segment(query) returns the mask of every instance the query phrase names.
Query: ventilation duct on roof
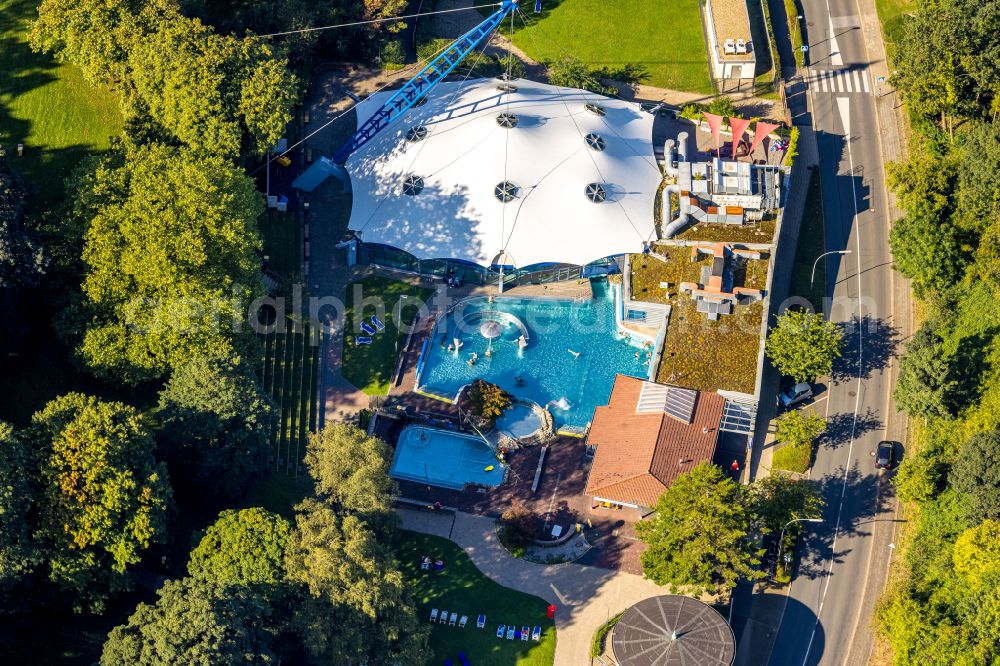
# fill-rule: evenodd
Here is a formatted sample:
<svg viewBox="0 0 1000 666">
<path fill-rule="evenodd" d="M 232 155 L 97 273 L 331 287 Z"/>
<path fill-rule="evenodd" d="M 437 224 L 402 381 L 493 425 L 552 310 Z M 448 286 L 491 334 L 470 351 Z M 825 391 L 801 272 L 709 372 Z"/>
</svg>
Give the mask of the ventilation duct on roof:
<svg viewBox="0 0 1000 666">
<path fill-rule="evenodd" d="M 518 197 L 519 189 L 514 183 L 508 181 L 504 181 L 497 184 L 494 189 L 494 195 L 500 202 L 507 203 Z"/>
<path fill-rule="evenodd" d="M 585 109 L 591 113 L 598 116 L 602 116 L 602 117 L 606 115 L 606 110 L 604 107 L 591 103 L 585 104 Z"/>
<path fill-rule="evenodd" d="M 518 119 L 516 115 L 509 113 L 501 113 L 496 117 L 496 121 L 499 126 L 508 129 L 516 127 L 518 123 Z"/>
<path fill-rule="evenodd" d="M 599 152 L 604 151 L 606 147 L 606 143 L 602 136 L 596 133 L 589 133 L 585 136 L 585 140 L 588 146 L 593 150 Z"/>
<path fill-rule="evenodd" d="M 407 141 L 417 143 L 427 137 L 428 131 L 425 125 L 417 125 L 408 129 L 405 136 Z"/>
<path fill-rule="evenodd" d="M 518 90 L 517 86 L 506 82 L 497 85 L 496 89 L 501 92 L 512 93 Z"/>
<path fill-rule="evenodd" d="M 403 194 L 410 196 L 414 196 L 420 194 L 424 188 L 424 179 L 418 176 L 412 175 L 404 179 L 403 188 Z"/>
<path fill-rule="evenodd" d="M 606 191 L 603 185 L 599 183 L 591 183 L 586 186 L 585 191 L 585 195 L 592 203 L 603 203 L 606 199 Z"/>
</svg>

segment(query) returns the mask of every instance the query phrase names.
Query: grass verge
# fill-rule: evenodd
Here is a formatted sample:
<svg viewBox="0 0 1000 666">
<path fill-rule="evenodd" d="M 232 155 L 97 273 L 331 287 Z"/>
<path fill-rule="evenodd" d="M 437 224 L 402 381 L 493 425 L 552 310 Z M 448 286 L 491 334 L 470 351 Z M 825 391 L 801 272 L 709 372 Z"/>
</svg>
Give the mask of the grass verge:
<svg viewBox="0 0 1000 666">
<path fill-rule="evenodd" d="M 478 666 L 550 666 L 554 660 L 556 633 L 553 621 L 546 617 L 547 603 L 540 598 L 503 587 L 483 575 L 463 550 L 450 541 L 433 536 L 403 531 L 396 551 L 405 580 L 410 584 L 422 619 L 428 619 L 432 608 L 469 616 L 466 628 L 437 624 L 432 627 L 430 645 L 434 653 L 433 663 L 444 663 L 447 658 L 457 665 L 459 653 L 464 652 L 469 663 Z M 543 628 L 540 642 L 500 639 L 495 636 L 499 624 L 515 626 L 519 631 L 522 626 Z M 443 572 L 420 570 L 420 560 L 425 555 L 445 561 Z M 486 614 L 486 628 L 476 628 L 477 615 Z"/>
<path fill-rule="evenodd" d="M 549 0 L 540 14 L 529 13 L 526 5 L 524 10 L 528 25 L 515 18 L 514 44 L 535 60 L 546 63 L 572 55 L 595 69 L 606 68 L 613 70 L 624 65 L 635 64 L 643 67 L 648 75 L 645 83 L 657 87 L 704 93 L 712 93 L 708 62 L 698 0 L 607 2 L 600 0 L 563 0 L 556 2 Z M 494 0 L 475 0 L 477 5 L 493 4 Z M 496 9 L 482 7 L 481 12 L 488 14 Z M 502 29 L 505 35 L 509 33 L 509 21 Z"/>
<path fill-rule="evenodd" d="M 378 276 L 372 276 L 348 285 L 345 314 L 343 366 L 343 376 L 358 389 L 369 395 L 385 395 L 388 391 L 399 353 L 405 341 L 406 335 L 404 323 L 409 324 L 417 314 L 417 309 L 434 295 L 433 289 Z M 360 329 L 363 322 L 370 324 L 371 315 L 377 315 L 386 328 L 369 336 Z M 371 337 L 371 344 L 356 344 L 357 337 Z"/>
<path fill-rule="evenodd" d="M 917 5 L 916 0 L 876 0 L 876 6 L 886 44 L 887 53 L 891 63 L 895 54 L 895 46 L 901 38 L 905 16 L 914 12 Z"/>
<path fill-rule="evenodd" d="M 801 223 L 792 274 L 790 296 L 804 299 L 810 302 L 815 312 L 823 312 L 823 301 L 826 294 L 826 271 L 822 260 L 817 267 L 814 281 L 812 275 L 814 262 L 825 250 L 825 229 L 823 213 L 821 184 L 818 170 L 813 170 L 810 176 L 810 182 Z"/>
<path fill-rule="evenodd" d="M 813 452 L 813 443 L 784 444 L 773 453 L 772 468 L 802 474 L 806 473 L 811 465 Z"/>
<path fill-rule="evenodd" d="M 802 50 L 803 43 L 802 24 L 797 18 L 801 13 L 798 7 L 796 0 L 783 0 L 796 66 L 799 68 L 803 67 L 805 55 Z"/>
</svg>

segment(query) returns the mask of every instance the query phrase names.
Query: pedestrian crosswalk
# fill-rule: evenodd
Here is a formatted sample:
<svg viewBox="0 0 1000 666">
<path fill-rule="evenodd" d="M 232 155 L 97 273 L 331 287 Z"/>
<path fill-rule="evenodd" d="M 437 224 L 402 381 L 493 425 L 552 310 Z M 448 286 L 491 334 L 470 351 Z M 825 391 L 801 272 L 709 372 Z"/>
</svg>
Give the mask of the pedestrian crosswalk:
<svg viewBox="0 0 1000 666">
<path fill-rule="evenodd" d="M 809 85 L 814 93 L 858 93 L 871 94 L 871 87 L 870 74 L 868 68 L 854 69 L 847 68 L 839 70 L 813 70 L 809 78 Z"/>
</svg>

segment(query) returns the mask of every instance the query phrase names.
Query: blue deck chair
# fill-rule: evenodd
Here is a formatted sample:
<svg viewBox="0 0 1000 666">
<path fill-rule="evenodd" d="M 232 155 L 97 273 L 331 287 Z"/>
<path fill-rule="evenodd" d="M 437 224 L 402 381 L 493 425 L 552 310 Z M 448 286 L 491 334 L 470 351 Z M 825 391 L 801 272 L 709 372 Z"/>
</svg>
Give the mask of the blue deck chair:
<svg viewBox="0 0 1000 666">
<path fill-rule="evenodd" d="M 515 626 L 510 625 L 507 627 L 506 638 L 508 640 L 512 640 L 515 638 L 516 630 Z"/>
<path fill-rule="evenodd" d="M 359 336 L 355 338 L 355 342 L 356 346 L 363 345 L 370 345 L 372 342 L 372 338 L 370 337 Z"/>
<path fill-rule="evenodd" d="M 541 635 L 541 626 L 535 626 L 532 632 L 532 639 L 535 641 L 540 641 Z"/>
<path fill-rule="evenodd" d="M 360 326 L 363 332 L 370 336 L 375 334 L 376 332 L 375 328 L 374 328 L 366 322 L 362 322 Z"/>
<path fill-rule="evenodd" d="M 376 315 L 371 315 L 371 321 L 372 325 L 374 325 L 376 329 L 380 330 L 384 330 L 385 326 L 377 317 Z"/>
<path fill-rule="evenodd" d="M 529 641 L 529 626 L 522 626 L 520 634 L 521 641 Z"/>
<path fill-rule="evenodd" d="M 499 625 L 496 633 L 496 637 L 501 639 L 504 637 L 505 629 L 505 625 L 501 624 L 502 625 Z"/>
</svg>

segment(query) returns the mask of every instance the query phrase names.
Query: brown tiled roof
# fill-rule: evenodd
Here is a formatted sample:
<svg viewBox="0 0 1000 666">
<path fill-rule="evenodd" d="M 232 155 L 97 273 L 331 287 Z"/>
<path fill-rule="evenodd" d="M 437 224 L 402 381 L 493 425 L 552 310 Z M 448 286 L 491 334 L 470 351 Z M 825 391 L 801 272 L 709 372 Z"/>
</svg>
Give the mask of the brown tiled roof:
<svg viewBox="0 0 1000 666">
<path fill-rule="evenodd" d="M 589 444 L 596 446 L 596 453 L 585 493 L 612 500 L 644 506 L 654 506 L 659 496 L 679 474 L 688 471 L 701 462 L 711 459 L 714 453 L 724 402 L 722 397 L 715 393 L 698 392 L 691 424 L 686 423 L 661 412 L 637 414 L 636 409 L 644 380 L 618 374 L 608 406 L 596 408 L 588 440 Z"/>
</svg>

